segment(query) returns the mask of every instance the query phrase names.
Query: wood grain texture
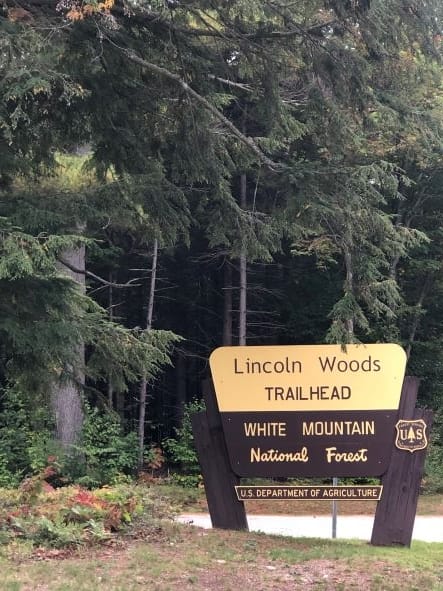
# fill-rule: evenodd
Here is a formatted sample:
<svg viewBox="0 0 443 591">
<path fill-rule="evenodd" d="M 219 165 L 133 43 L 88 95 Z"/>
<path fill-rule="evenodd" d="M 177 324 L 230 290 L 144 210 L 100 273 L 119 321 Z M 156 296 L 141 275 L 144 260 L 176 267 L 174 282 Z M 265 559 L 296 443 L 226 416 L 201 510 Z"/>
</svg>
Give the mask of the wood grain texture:
<svg viewBox="0 0 443 591">
<path fill-rule="evenodd" d="M 371 541 L 372 545 L 387 546 L 393 546 L 397 545 L 409 547 L 411 543 L 421 480 L 423 473 L 426 454 L 426 449 L 410 452 L 393 447 L 389 467 L 382 479 L 383 491 L 381 499 L 377 505 Z M 428 437 L 432 425 L 433 415 L 431 411 L 415 408 L 419 384 L 418 378 L 406 377 L 403 386 L 399 412 L 399 419 L 422 419 L 426 422 Z"/>
</svg>

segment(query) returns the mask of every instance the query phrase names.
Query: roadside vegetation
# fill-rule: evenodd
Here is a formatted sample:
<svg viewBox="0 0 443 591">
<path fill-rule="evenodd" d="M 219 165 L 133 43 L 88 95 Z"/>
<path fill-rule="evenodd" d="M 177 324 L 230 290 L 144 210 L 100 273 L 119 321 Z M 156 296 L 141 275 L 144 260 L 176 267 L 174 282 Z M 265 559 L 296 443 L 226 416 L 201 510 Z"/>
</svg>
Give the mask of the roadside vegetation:
<svg viewBox="0 0 443 591">
<path fill-rule="evenodd" d="M 418 589 L 437 591 L 443 588 L 443 544 L 413 543 L 411 548 L 378 548 L 356 540 L 339 540 L 297 539 L 253 533 L 202 529 L 176 523 L 173 518 L 178 511 L 194 509 L 202 500 L 202 489 L 184 489 L 171 484 L 145 483 L 104 487 L 91 491 L 77 485 L 53 490 L 34 481 L 26 482 L 17 490 L 0 490 L 0 567 L 2 574 L 1 591 L 130 591 L 143 588 L 151 591 L 206 590 L 228 591 L 238 588 L 283 591 L 302 589 L 338 591 L 362 588 L 375 591 L 412 591 Z M 426 497 L 428 510 L 441 513 L 442 497 Z M 318 504 L 317 511 L 328 510 L 324 504 Z M 314 508 L 303 505 L 308 513 Z"/>
<path fill-rule="evenodd" d="M 110 469 L 108 482 L 86 488 L 91 479 L 68 479 L 56 457 L 49 457 L 46 467 L 23 479 L 18 486 L 0 489 L 0 567 L 2 574 L 1 591 L 129 591 L 142 588 L 161 591 L 181 589 L 226 591 L 238 588 L 281 591 L 299 589 L 335 591 L 362 588 L 377 591 L 428 589 L 437 591 L 443 587 L 443 544 L 412 543 L 412 548 L 376 548 L 360 541 L 293 539 L 254 533 L 199 529 L 174 522 L 174 516 L 182 512 L 208 511 L 187 419 L 171 445 L 175 455 L 175 473 L 166 471 L 161 449 L 152 450 L 150 468 L 133 480 L 121 473 L 119 477 Z M 325 514 L 331 511 L 330 502 L 284 501 L 249 501 L 246 506 L 248 513 Z M 420 496 L 418 514 L 443 515 L 443 495 L 433 493 L 433 478 L 430 474 L 424 482 L 430 489 Z M 374 513 L 375 502 L 338 502 L 339 514 Z M 108 473 L 104 454 L 101 465 L 102 475 Z M 111 466 L 113 457 L 108 448 Z"/>
</svg>

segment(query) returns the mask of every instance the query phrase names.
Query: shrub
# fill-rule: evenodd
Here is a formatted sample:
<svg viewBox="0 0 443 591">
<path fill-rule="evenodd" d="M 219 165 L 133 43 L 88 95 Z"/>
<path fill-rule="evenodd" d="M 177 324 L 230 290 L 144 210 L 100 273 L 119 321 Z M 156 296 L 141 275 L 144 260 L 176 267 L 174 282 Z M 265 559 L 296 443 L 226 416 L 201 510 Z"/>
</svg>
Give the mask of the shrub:
<svg viewBox="0 0 443 591">
<path fill-rule="evenodd" d="M 76 446 L 77 458 L 66 465 L 65 472 L 71 475 L 74 481 L 85 486 L 92 488 L 129 481 L 136 471 L 138 459 L 138 445 L 136 433 L 132 432 L 125 434 L 118 414 L 110 410 L 102 411 L 86 406 L 86 417 L 83 428 L 81 445 Z"/>
<path fill-rule="evenodd" d="M 425 493 L 434 494 L 443 492 L 443 413 L 435 413 L 434 422 L 432 432 L 432 439 L 427 451 L 425 470 L 425 475 L 422 482 L 422 488 Z"/>
<path fill-rule="evenodd" d="M 201 482 L 200 467 L 194 443 L 191 420 L 192 414 L 205 409 L 203 401 L 195 400 L 185 405 L 184 410 L 182 426 L 175 429 L 176 438 L 168 438 L 162 443 L 168 460 L 177 471 L 173 475 L 173 480 L 183 486 L 188 486 L 192 487 L 196 486 Z"/>
<path fill-rule="evenodd" d="M 8 387 L 1 391 L 0 400 L 0 487 L 16 487 L 25 475 L 29 474 L 35 469 L 39 470 L 45 465 L 49 447 L 45 449 L 42 441 L 46 442 L 51 439 L 49 418 L 40 410 L 31 408 L 29 404 L 25 404 L 26 396 L 18 387 Z"/>
<path fill-rule="evenodd" d="M 172 510 L 164 500 L 155 497 L 151 490 L 143 487 L 123 485 L 115 487 L 105 487 L 92 491 L 77 485 L 56 489 L 37 487 L 34 495 L 29 494 L 30 485 L 37 483 L 36 477 L 32 477 L 20 491 L 14 491 L 14 495 L 0 490 L 0 540 L 5 543 L 15 540 L 26 540 L 34 545 L 58 548 L 73 546 L 94 544 L 110 538 L 113 534 L 125 528 L 143 515 L 146 520 L 154 521 L 160 518 L 170 517 Z"/>
<path fill-rule="evenodd" d="M 53 425 L 46 405 L 41 401 L 30 402 L 31 397 L 15 386 L 0 390 L 0 487 L 17 487 L 24 477 L 42 472 L 47 465 L 47 458 L 52 455 L 59 460 L 58 486 L 78 482 L 89 487 L 96 487 L 121 482 L 130 481 L 137 468 L 137 437 L 134 432 L 125 434 L 118 414 L 109 410 L 101 411 L 86 404 L 86 415 L 80 444 L 74 449 L 75 454 L 67 456 L 54 439 L 53 434 Z"/>
</svg>

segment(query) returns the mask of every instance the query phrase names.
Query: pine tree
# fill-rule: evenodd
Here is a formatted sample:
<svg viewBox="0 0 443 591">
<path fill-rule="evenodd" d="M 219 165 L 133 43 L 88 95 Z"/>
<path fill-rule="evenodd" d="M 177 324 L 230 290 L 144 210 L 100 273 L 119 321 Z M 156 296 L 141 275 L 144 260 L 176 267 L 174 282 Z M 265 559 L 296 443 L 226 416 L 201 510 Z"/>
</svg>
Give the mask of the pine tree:
<svg viewBox="0 0 443 591">
<path fill-rule="evenodd" d="M 258 312 L 268 312 L 278 299 L 275 292 L 294 285 L 304 301 L 284 303 L 291 328 L 276 335 L 334 341 L 403 339 L 417 344 L 427 326 L 423 311 L 426 300 L 438 311 L 439 267 L 439 178 L 441 134 L 435 113 L 439 81 L 438 2 L 344 2 L 207 1 L 175 3 L 65 2 L 55 5 L 29 0 L 21 3 L 25 14 L 8 10 L 1 20 L 3 48 L 10 59 L 3 62 L 0 89 L 0 158 L 5 198 L 2 273 L 4 289 L 0 310 L 7 351 L 4 376 L 32 384 L 32 368 L 44 379 L 74 366 L 76 348 L 84 341 L 88 349 L 87 378 L 99 394 L 104 390 L 103 375 L 117 395 L 145 375 L 152 377 L 167 357 L 173 335 L 144 329 L 139 281 L 131 269 L 146 268 L 146 256 L 157 239 L 161 250 L 159 264 L 171 270 L 171 280 L 177 282 L 174 305 L 158 299 L 159 324 L 189 337 L 181 352 L 188 353 L 192 386 L 197 388 L 209 351 L 222 340 L 222 260 L 230 267 L 239 260 L 247 261 L 249 282 L 257 272 L 264 294 Z M 30 175 L 47 175 L 56 154 L 80 146 L 90 153 L 91 186 L 80 191 L 29 183 Z M 86 295 L 56 267 L 63 251 L 86 246 Z M 253 304 L 260 296 L 248 287 L 249 336 L 263 341 L 270 338 L 263 327 L 252 334 Z M 109 287 L 119 292 L 119 309 L 111 321 L 104 311 Z M 151 409 L 163 419 L 175 398 L 169 394 L 166 405 L 157 400 Z M 227 333 L 237 293 L 233 284 L 234 303 L 226 302 Z M 312 313 L 312 300 L 319 301 L 320 312 Z M 241 186 L 246 186 L 247 202 L 241 201 Z M 26 324 L 15 317 L 14 302 Z M 50 46 L 43 31 L 52 28 Z M 310 328 L 302 311 L 315 320 Z M 428 286 L 423 297 L 417 287 Z M 287 259 L 290 249 L 297 259 Z M 16 176 L 27 173 L 26 182 Z"/>
</svg>

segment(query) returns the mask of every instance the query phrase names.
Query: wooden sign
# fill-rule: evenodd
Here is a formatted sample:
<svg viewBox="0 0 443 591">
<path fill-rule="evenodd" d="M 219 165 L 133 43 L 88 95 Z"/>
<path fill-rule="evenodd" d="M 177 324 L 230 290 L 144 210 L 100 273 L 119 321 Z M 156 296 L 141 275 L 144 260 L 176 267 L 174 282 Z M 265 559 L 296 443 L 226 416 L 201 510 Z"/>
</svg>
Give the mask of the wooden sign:
<svg viewBox="0 0 443 591">
<path fill-rule="evenodd" d="M 232 469 L 238 476 L 249 477 L 381 476 L 387 469 L 390 457 L 386 450 L 392 448 L 406 360 L 406 356 L 402 348 L 393 344 L 349 345 L 344 349 L 338 345 L 251 347 L 223 347 L 215 350 L 210 357 L 210 365 L 228 453 Z"/>
<path fill-rule="evenodd" d="M 410 376 L 404 378 L 400 397 L 397 391 L 399 376 L 404 371 L 405 355 L 396 345 L 362 345 L 356 348 L 349 346 L 345 352 L 338 348 L 323 347 L 227 348 L 216 350 L 210 363 L 218 390 L 217 399 L 211 379 L 202 384 L 206 410 L 192 415 L 194 438 L 204 480 L 207 499 L 213 527 L 241 530 L 248 528 L 244 501 L 253 498 L 288 499 L 348 500 L 354 498 L 378 499 L 371 541 L 373 545 L 410 546 L 429 434 L 432 424 L 432 411 L 415 408 L 419 379 Z M 306 465 L 310 471 L 323 470 L 313 454 L 313 450 L 326 461 L 326 469 L 348 475 L 353 466 L 363 466 L 364 475 L 369 476 L 368 466 L 376 466 L 373 471 L 382 472 L 382 486 L 249 486 L 241 484 L 239 473 L 243 471 L 268 475 L 272 466 L 279 466 L 285 477 L 297 472 Z M 269 391 L 277 394 L 269 399 L 271 410 L 249 410 L 255 398 L 263 403 Z M 247 375 L 268 375 L 269 382 L 255 381 L 251 391 Z M 284 381 L 285 373 L 291 375 L 297 370 L 299 381 L 291 385 Z M 268 445 L 270 441 L 277 442 L 263 456 L 261 451 L 250 452 Z M 235 389 L 235 396 L 224 388 L 228 380 Z M 232 381 L 232 374 L 242 377 L 242 382 Z M 349 371 L 361 377 L 348 380 Z M 379 372 L 384 374 L 385 383 L 377 380 Z M 388 443 L 378 446 L 376 442 L 378 438 Z M 285 403 L 284 407 L 272 408 L 273 404 Z M 294 404 L 289 410 L 284 410 L 287 404 Z M 297 442 L 293 438 L 298 435 L 303 439 Z M 236 445 L 243 440 L 248 445 Z M 308 369 L 307 375 L 300 375 Z"/>
</svg>

